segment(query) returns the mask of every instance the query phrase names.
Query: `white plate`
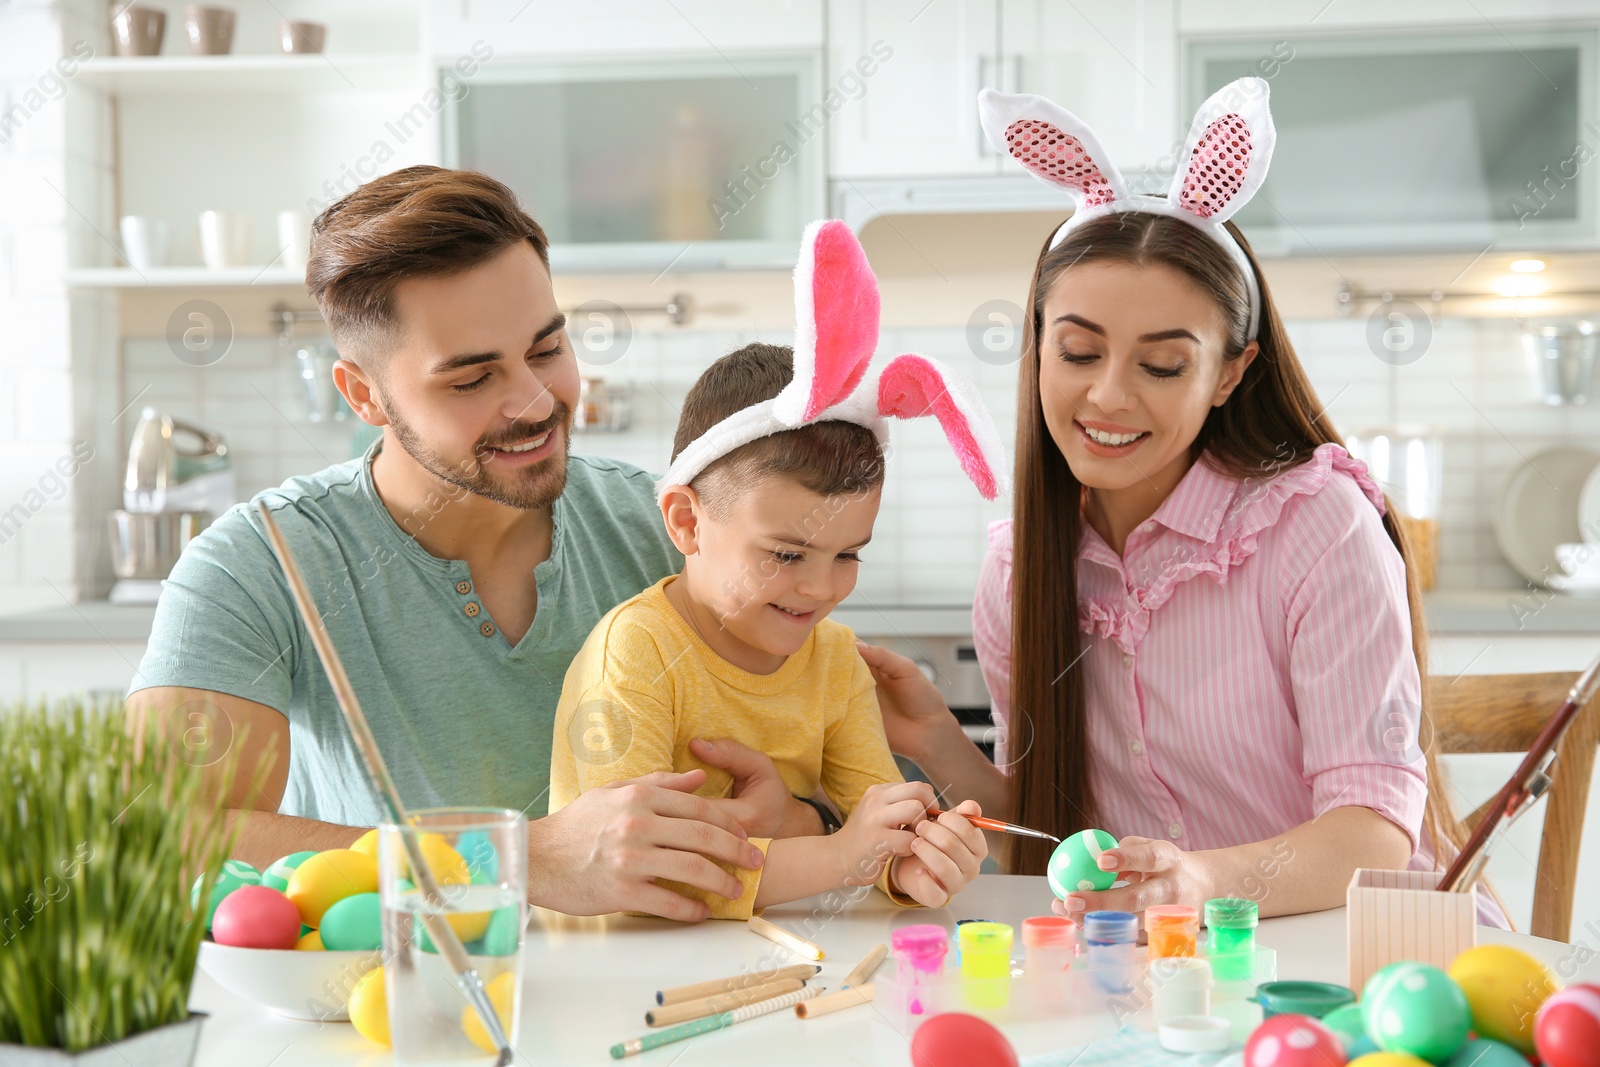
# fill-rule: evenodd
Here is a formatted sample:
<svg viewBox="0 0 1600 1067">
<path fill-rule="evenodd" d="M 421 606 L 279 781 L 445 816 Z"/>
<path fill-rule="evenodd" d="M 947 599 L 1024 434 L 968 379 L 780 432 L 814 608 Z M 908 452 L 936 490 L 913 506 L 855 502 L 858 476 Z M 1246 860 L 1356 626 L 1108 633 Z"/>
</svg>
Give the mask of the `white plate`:
<svg viewBox="0 0 1600 1067">
<path fill-rule="evenodd" d="M 1586 480 L 1600 464 L 1600 455 L 1587 449 L 1560 447 L 1543 450 L 1512 469 L 1502 486 L 1494 515 L 1494 531 L 1501 551 L 1514 568 L 1528 580 L 1541 585 L 1564 573 L 1553 552 L 1558 544 L 1579 540 L 1577 497 Z"/>
<path fill-rule="evenodd" d="M 1581 538 L 1589 543 L 1600 545 L 1600 466 L 1596 466 L 1584 483 L 1580 496 L 1578 508 Z"/>
</svg>

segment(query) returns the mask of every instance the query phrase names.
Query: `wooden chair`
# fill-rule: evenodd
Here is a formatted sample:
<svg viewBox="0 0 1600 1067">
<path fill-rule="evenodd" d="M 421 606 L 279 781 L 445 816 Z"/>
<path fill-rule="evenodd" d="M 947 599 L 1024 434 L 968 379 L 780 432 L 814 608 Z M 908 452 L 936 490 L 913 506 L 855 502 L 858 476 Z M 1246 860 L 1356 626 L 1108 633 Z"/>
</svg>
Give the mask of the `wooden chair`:
<svg viewBox="0 0 1600 1067">
<path fill-rule="evenodd" d="M 1578 676 L 1575 672 L 1493 675 L 1429 676 L 1428 683 L 1433 739 L 1439 753 L 1526 753 L 1542 727 L 1562 704 Z M 1585 811 L 1600 738 L 1600 699 L 1599 695 L 1578 713 L 1560 746 L 1552 787 L 1541 802 L 1545 806 L 1530 933 L 1564 943 L 1569 940 Z M 1493 798 L 1463 820 L 1469 831 L 1477 825 Z"/>
</svg>

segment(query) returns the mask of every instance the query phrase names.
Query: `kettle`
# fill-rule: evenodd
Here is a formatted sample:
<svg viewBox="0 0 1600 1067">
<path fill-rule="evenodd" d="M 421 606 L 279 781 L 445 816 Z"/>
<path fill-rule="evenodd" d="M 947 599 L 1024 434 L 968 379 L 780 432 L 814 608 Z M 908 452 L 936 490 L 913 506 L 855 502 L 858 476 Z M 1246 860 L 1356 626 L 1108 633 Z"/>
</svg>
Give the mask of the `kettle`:
<svg viewBox="0 0 1600 1067">
<path fill-rule="evenodd" d="M 129 512 L 146 513 L 204 511 L 218 516 L 236 501 L 231 457 L 225 441 L 220 435 L 146 407 L 133 432 L 124 482 L 124 508 Z"/>
</svg>

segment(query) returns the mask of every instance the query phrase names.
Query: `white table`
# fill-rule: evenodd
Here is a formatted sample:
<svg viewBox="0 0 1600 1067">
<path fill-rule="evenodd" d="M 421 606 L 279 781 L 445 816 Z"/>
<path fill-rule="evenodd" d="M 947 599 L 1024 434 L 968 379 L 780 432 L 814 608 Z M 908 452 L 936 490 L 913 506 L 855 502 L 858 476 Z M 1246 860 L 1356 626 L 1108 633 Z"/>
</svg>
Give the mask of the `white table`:
<svg viewBox="0 0 1600 1067">
<path fill-rule="evenodd" d="M 540 912 L 528 931 L 518 1065 L 609 1064 L 609 1046 L 648 1031 L 642 1016 L 658 989 L 733 974 L 773 956 L 771 944 L 737 923 L 712 921 L 693 926 L 622 916 L 582 919 Z M 869 1007 L 858 1007 L 804 1022 L 788 1011 L 658 1049 L 627 1061 L 641 1065 L 762 1064 L 832 1065 L 909 1063 L 908 1044 Z M 1018 925 L 1027 916 L 1048 913 L 1050 894 L 1044 879 L 983 875 L 944 910 L 898 909 L 875 891 L 835 915 L 820 912 L 820 898 L 766 911 L 766 917 L 799 932 L 810 928 L 827 954 L 819 979 L 833 989 L 874 943 L 888 943 L 890 929 L 913 922 L 951 923 L 960 918 L 986 918 Z M 211 1013 L 205 1025 L 198 1060 L 202 1067 L 317 1067 L 326 1064 L 388 1065 L 392 1056 L 364 1040 L 346 1023 L 291 1022 L 226 992 L 201 971 L 196 976 L 190 1008 Z M 1262 921 L 1257 941 L 1277 951 L 1279 977 L 1344 983 L 1346 964 L 1344 910 Z M 1114 1030 L 1109 1015 L 1005 1028 L 1019 1054 L 1024 1056 L 1096 1040 Z M 1567 980 L 1600 981 L 1600 960 L 1572 946 L 1480 927 L 1479 943 L 1511 943 L 1546 962 Z"/>
</svg>

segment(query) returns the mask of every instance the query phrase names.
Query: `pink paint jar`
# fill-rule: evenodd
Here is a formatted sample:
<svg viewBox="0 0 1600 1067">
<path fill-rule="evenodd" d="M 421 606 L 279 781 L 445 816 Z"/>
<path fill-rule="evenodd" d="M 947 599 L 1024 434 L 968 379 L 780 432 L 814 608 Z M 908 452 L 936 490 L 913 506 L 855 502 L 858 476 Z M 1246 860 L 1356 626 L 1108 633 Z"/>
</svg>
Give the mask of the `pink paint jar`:
<svg viewBox="0 0 1600 1067">
<path fill-rule="evenodd" d="M 930 1006 L 931 986 L 941 978 L 950 937 L 944 927 L 934 924 L 918 924 L 893 930 L 891 939 L 892 951 L 896 961 L 896 982 L 906 994 L 908 1013 L 915 1015 L 923 1014 Z"/>
<path fill-rule="evenodd" d="M 1024 974 L 1055 974 L 1068 970 L 1077 953 L 1077 925 L 1064 917 L 1051 915 L 1026 918 L 1022 924 L 1022 940 L 1025 951 Z"/>
</svg>

